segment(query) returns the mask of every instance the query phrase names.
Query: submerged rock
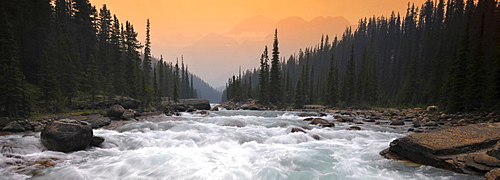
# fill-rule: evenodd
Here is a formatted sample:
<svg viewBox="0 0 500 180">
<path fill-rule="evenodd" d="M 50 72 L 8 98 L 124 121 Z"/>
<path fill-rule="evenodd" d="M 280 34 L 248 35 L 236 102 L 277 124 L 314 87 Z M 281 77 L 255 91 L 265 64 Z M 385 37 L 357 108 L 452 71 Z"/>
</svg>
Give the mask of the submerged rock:
<svg viewBox="0 0 500 180">
<path fill-rule="evenodd" d="M 451 127 L 437 130 L 413 134 L 407 136 L 393 141 L 388 149 L 381 152 L 381 155 L 390 158 L 397 157 L 418 163 L 445 169 L 461 173 L 480 174 L 484 174 L 493 169 L 500 168 L 500 160 L 493 156 L 494 152 L 495 146 L 500 146 L 499 142 L 500 138 L 500 123 L 493 123 L 489 124 L 473 124 L 466 126 Z"/>
<path fill-rule="evenodd" d="M 300 128 L 292 128 L 291 131 L 291 133 L 301 132 L 305 134 L 306 134 L 306 131 Z"/>
<path fill-rule="evenodd" d="M 106 140 L 102 137 L 96 136 L 93 136 L 89 144 L 90 146 L 94 146 L 97 147 L 101 145 L 99 144 L 101 144 Z"/>
<path fill-rule="evenodd" d="M 362 128 L 358 126 L 352 126 L 346 129 L 347 130 L 361 130 Z"/>
<path fill-rule="evenodd" d="M 315 118 L 311 120 L 310 124 L 322 126 L 320 127 L 335 127 L 335 124 L 333 122 L 329 122 L 328 120 L 320 118 Z"/>
<path fill-rule="evenodd" d="M 47 149 L 55 151 L 66 152 L 70 152 L 74 151 L 83 150 L 88 146 L 92 139 L 93 135 L 92 129 L 90 125 L 86 122 L 71 120 L 67 120 L 63 121 L 57 121 L 53 122 L 44 128 L 44 129 L 41 133 L 41 142 Z"/>
</svg>

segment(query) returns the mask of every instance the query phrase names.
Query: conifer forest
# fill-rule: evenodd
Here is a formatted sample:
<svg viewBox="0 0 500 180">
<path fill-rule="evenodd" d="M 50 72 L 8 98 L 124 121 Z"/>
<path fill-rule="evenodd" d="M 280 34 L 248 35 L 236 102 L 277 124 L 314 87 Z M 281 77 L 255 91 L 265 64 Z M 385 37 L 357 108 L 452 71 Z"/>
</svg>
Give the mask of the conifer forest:
<svg viewBox="0 0 500 180">
<path fill-rule="evenodd" d="M 266 45 L 260 59 L 260 67 L 244 71 L 230 78 L 223 99 L 237 101 L 253 98 L 264 104 L 295 106 L 299 108 L 307 104 L 323 104 L 331 107 L 350 108 L 389 107 L 413 107 L 429 105 L 437 105 L 445 110 L 454 112 L 498 110 L 500 103 L 500 7 L 498 0 L 439 0 L 433 1 L 429 0 L 420 6 L 409 4 L 405 14 L 393 12 L 390 16 L 368 17 L 359 20 L 357 27 L 348 27 L 340 37 L 324 35 L 316 46 L 303 49 L 296 53 L 287 57 L 279 57 L 278 39 L 279 35 L 276 30 L 271 55 Z"/>
<path fill-rule="evenodd" d="M 162 97 L 169 97 L 173 100 L 196 97 L 197 93 L 193 86 L 193 74 L 189 73 L 188 66 L 178 60 L 174 62 L 166 62 L 162 58 L 156 63 L 151 54 L 150 23 L 147 19 L 146 40 L 141 40 L 137 38 L 138 33 L 130 22 L 121 20 L 104 5 L 98 9 L 87 0 L 19 0 L 13 1 L 1 0 L 0 5 L 0 77 L 0 117 L 27 117 L 33 112 L 62 112 L 77 108 L 83 103 L 94 105 L 98 99 L 114 98 L 117 96 L 134 98 L 140 101 L 142 107 L 146 108 L 160 101 Z"/>
</svg>

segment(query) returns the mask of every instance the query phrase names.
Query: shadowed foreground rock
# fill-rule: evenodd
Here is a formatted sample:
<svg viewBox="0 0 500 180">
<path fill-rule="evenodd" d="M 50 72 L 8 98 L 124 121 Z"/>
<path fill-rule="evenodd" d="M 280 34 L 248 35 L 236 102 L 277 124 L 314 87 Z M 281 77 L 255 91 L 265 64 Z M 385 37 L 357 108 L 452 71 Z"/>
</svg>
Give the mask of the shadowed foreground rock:
<svg viewBox="0 0 500 180">
<path fill-rule="evenodd" d="M 428 132 L 412 134 L 402 138 L 392 141 L 388 149 L 382 151 L 380 154 L 388 158 L 407 160 L 426 165 L 429 165 L 461 173 L 478 174 L 485 174 L 492 170 L 500 167 L 500 159 L 487 154 L 494 154 L 500 147 L 500 123 L 488 123 L 486 124 L 473 124 L 466 126 L 452 127 Z"/>
<path fill-rule="evenodd" d="M 65 152 L 69 152 L 73 151 L 84 150 L 88 146 L 91 141 L 93 137 L 93 132 L 91 127 L 88 123 L 80 121 L 70 120 L 62 120 L 53 122 L 44 128 L 41 134 L 41 142 L 47 149 L 55 151 Z"/>
</svg>

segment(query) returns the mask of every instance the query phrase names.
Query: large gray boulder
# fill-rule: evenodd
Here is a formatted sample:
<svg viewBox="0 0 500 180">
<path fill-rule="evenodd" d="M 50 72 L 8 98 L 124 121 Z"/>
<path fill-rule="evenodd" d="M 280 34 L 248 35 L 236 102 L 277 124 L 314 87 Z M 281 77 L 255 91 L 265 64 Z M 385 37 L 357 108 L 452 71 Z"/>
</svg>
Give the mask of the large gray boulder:
<svg viewBox="0 0 500 180">
<path fill-rule="evenodd" d="M 64 152 L 70 152 L 74 151 L 83 150 L 88 146 L 91 141 L 93 136 L 93 132 L 91 127 L 87 122 L 65 119 L 59 121 L 55 121 L 45 127 L 41 134 L 41 142 L 48 150 Z"/>
<path fill-rule="evenodd" d="M 192 107 L 198 110 L 209 110 L 211 109 L 209 101 L 205 99 L 181 99 L 179 100 L 180 104 L 182 104 L 187 105 Z"/>
<path fill-rule="evenodd" d="M 110 107 L 107 112 L 107 116 L 112 118 L 116 118 L 118 119 L 122 116 L 125 111 L 124 107 L 123 107 L 120 105 L 114 105 Z"/>
</svg>

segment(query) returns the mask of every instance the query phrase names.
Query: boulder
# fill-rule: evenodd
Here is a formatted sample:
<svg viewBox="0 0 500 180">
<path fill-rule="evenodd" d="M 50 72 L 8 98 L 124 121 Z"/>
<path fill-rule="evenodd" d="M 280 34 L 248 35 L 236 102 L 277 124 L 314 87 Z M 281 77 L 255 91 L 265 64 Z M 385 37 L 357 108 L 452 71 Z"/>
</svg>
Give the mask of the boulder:
<svg viewBox="0 0 500 180">
<path fill-rule="evenodd" d="M 92 128 L 87 122 L 79 121 L 64 119 L 59 121 L 55 121 L 45 127 L 41 134 L 41 141 L 44 146 L 49 150 L 64 152 L 70 152 L 74 151 L 83 150 L 88 146 L 92 139 L 93 135 Z"/>
<path fill-rule="evenodd" d="M 337 118 L 336 116 L 336 121 L 339 122 L 354 122 L 355 117 L 354 119 L 354 117 L 344 116 L 338 116 Z"/>
<path fill-rule="evenodd" d="M 335 127 L 335 124 L 333 123 L 328 121 L 328 120 L 320 118 L 315 118 L 311 120 L 310 124 L 322 126 L 320 127 Z"/>
<path fill-rule="evenodd" d="M 93 136 L 89 144 L 90 146 L 99 147 L 100 145 L 101 144 L 106 140 L 102 137 L 97 136 Z"/>
<path fill-rule="evenodd" d="M 425 123 L 424 126 L 438 126 L 438 123 L 434 121 L 429 121 Z"/>
<path fill-rule="evenodd" d="M 321 139 L 320 136 L 316 135 L 314 135 L 310 136 L 316 140 L 320 140 Z"/>
<path fill-rule="evenodd" d="M 127 98 L 120 100 L 120 104 L 124 107 L 122 108 L 129 109 L 135 109 L 139 108 L 140 104 L 140 102 L 135 99 L 131 98 Z"/>
<path fill-rule="evenodd" d="M 306 118 L 302 121 L 311 121 L 315 118 Z"/>
<path fill-rule="evenodd" d="M 18 121 L 14 121 L 9 123 L 2 129 L 2 131 L 15 132 L 23 132 L 26 130 L 23 126 L 23 125 L 18 122 Z"/>
<path fill-rule="evenodd" d="M 110 117 L 119 119 L 123 114 L 125 111 L 124 107 L 120 105 L 114 105 L 110 107 L 107 112 L 107 116 Z"/>
<path fill-rule="evenodd" d="M 357 126 L 352 126 L 346 129 L 347 130 L 361 130 L 361 127 Z"/>
<path fill-rule="evenodd" d="M 319 116 L 319 114 L 318 113 L 308 112 L 302 112 L 304 113 L 297 114 L 297 116 L 302 117 L 308 117 L 315 116 Z"/>
<path fill-rule="evenodd" d="M 398 126 L 401 125 L 405 125 L 405 120 L 395 120 L 391 122 L 390 125 Z"/>
<path fill-rule="evenodd" d="M 111 122 L 111 120 L 107 117 L 105 117 L 99 114 L 89 115 L 88 117 L 85 121 L 91 124 L 92 128 L 95 129 L 109 125 Z"/>
<path fill-rule="evenodd" d="M 209 101 L 205 99 L 180 99 L 180 103 L 183 104 L 190 106 L 198 110 L 210 110 L 211 108 Z"/>
<path fill-rule="evenodd" d="M 302 132 L 305 134 L 306 134 L 306 131 L 300 128 L 292 128 L 291 131 L 291 133 Z"/>
<path fill-rule="evenodd" d="M 437 112 L 438 108 L 437 106 L 428 106 L 426 109 L 427 112 L 432 113 Z"/>
<path fill-rule="evenodd" d="M 489 171 L 500 167 L 500 160 L 488 154 L 494 155 L 494 150 L 500 140 L 500 123 L 491 123 L 487 124 L 472 124 L 465 126 L 450 127 L 437 130 L 413 134 L 397 139 L 390 143 L 389 149 L 380 153 L 386 157 L 397 156 L 403 159 L 415 162 L 420 164 L 429 165 L 461 173 L 480 174 L 484 174 Z"/>
</svg>

